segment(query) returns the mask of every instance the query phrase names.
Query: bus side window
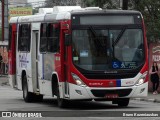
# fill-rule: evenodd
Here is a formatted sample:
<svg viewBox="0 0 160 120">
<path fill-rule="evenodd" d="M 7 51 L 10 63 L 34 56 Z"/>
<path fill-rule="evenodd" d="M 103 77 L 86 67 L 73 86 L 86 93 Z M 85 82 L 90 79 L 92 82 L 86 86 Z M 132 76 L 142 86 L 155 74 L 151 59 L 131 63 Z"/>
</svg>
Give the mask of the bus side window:
<svg viewBox="0 0 160 120">
<path fill-rule="evenodd" d="M 29 52 L 30 50 L 30 42 L 31 36 L 30 38 L 31 29 L 30 25 L 26 24 L 23 24 L 19 25 L 19 31 L 18 46 L 18 51 L 22 51 Z"/>
<path fill-rule="evenodd" d="M 13 25 L 9 24 L 9 50 L 11 50 L 11 46 L 12 38 L 12 26 Z"/>
<path fill-rule="evenodd" d="M 19 27 L 18 32 L 18 51 L 22 50 L 21 49 L 21 38 L 20 40 L 21 34 L 21 30 L 22 32 L 21 27 L 22 29 L 21 24 L 19 24 L 18 29 Z"/>
<path fill-rule="evenodd" d="M 59 52 L 59 26 L 56 24 L 49 23 L 47 27 L 47 36 L 48 44 L 47 49 L 48 47 L 48 52 L 53 52 L 51 53 Z"/>
<path fill-rule="evenodd" d="M 47 37 L 42 37 L 40 43 L 40 52 L 47 52 Z"/>
<path fill-rule="evenodd" d="M 41 25 L 40 38 L 40 52 L 47 52 L 47 43 L 48 45 L 47 40 L 47 31 L 46 33 L 47 28 L 47 24 L 46 23 L 42 23 Z"/>
</svg>

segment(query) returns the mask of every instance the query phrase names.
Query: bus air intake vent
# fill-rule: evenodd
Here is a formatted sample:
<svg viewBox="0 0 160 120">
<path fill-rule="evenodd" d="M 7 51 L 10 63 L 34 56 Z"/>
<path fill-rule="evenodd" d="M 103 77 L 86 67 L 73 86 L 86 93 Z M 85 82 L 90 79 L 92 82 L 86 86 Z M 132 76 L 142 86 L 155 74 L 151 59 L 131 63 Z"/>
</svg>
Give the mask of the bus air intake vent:
<svg viewBox="0 0 160 120">
<path fill-rule="evenodd" d="M 110 94 L 118 94 L 119 97 L 123 97 L 127 96 L 131 93 L 132 89 L 125 89 L 111 90 L 93 90 L 95 89 L 91 90 L 92 94 L 96 97 L 105 97 L 105 95 Z"/>
</svg>

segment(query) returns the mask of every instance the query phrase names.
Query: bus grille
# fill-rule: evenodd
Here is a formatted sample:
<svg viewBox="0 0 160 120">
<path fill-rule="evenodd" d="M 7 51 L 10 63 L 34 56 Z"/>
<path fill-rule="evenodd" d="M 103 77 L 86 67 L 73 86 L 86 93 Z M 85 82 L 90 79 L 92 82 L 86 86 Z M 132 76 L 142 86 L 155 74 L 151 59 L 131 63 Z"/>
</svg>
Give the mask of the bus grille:
<svg viewBox="0 0 160 120">
<path fill-rule="evenodd" d="M 119 89 L 117 90 L 91 90 L 92 94 L 96 97 L 105 97 L 105 95 L 110 94 L 118 94 L 119 97 L 123 97 L 127 96 L 131 93 L 132 89 Z"/>
</svg>

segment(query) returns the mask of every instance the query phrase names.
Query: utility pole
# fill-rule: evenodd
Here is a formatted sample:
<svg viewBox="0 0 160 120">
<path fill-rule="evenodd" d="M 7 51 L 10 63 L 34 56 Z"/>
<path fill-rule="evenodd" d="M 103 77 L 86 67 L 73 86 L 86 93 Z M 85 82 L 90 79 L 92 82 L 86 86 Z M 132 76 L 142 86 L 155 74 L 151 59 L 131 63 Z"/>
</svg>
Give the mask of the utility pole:
<svg viewBox="0 0 160 120">
<path fill-rule="evenodd" d="M 1 19 L 2 27 L 2 38 L 1 36 L 2 40 L 1 38 L 2 42 L 4 39 L 4 0 L 1 0 L 1 4 L 2 8 L 1 6 L 2 11 L 1 9 L 2 14 L 1 12 L 2 19 L 1 17 L 2 21 Z"/>
<path fill-rule="evenodd" d="M 124 10 L 128 10 L 128 4 L 129 0 L 123 0 L 123 1 L 122 5 L 123 3 L 122 9 Z"/>
<path fill-rule="evenodd" d="M 8 22 L 9 22 L 8 19 L 8 0 L 3 0 L 4 2 L 4 41 L 8 41 L 8 25 L 9 27 Z"/>
<path fill-rule="evenodd" d="M 8 0 L 1 0 L 2 10 L 2 41 L 8 41 Z"/>
</svg>

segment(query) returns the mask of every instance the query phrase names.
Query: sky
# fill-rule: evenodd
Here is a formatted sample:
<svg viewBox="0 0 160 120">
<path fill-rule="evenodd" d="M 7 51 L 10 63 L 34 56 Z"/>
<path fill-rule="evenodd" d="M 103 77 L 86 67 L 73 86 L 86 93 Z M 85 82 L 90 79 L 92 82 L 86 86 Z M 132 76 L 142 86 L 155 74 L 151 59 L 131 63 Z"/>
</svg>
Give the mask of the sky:
<svg viewBox="0 0 160 120">
<path fill-rule="evenodd" d="M 28 2 L 35 2 L 44 1 L 46 0 L 28 0 Z"/>
<path fill-rule="evenodd" d="M 28 3 L 32 3 L 32 5 L 33 7 L 38 6 L 44 3 L 42 2 L 46 0 L 28 0 Z"/>
</svg>

